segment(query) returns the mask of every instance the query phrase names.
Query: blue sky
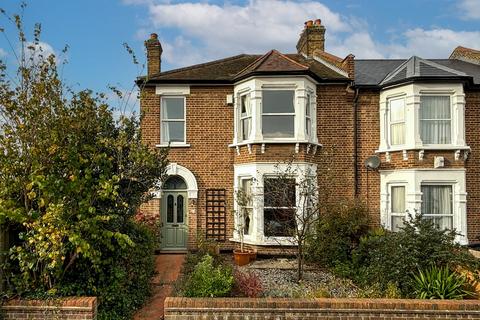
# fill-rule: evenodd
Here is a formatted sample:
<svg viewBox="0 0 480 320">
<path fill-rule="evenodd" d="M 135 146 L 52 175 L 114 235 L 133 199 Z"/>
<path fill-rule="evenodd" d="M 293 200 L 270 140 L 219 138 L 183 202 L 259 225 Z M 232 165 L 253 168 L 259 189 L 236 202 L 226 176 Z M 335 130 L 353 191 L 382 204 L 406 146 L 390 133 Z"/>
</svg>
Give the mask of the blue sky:
<svg viewBox="0 0 480 320">
<path fill-rule="evenodd" d="M 415 54 L 425 58 L 446 58 L 456 45 L 480 49 L 480 0 L 404 0 L 400 1 L 368 0 L 289 1 L 285 0 L 205 0 L 193 1 L 135 0 L 29 0 L 24 19 L 27 30 L 31 30 L 35 22 L 41 22 L 43 31 L 42 39 L 45 50 L 59 53 L 66 43 L 70 46 L 64 75 L 68 83 L 78 89 L 88 88 L 105 92 L 109 84 L 117 85 L 124 90 L 131 89 L 134 79 L 141 71 L 131 63 L 131 59 L 122 46 L 125 41 L 134 48 L 140 60 L 144 61 L 143 42 L 150 32 L 158 32 L 164 49 L 162 69 L 166 70 L 241 53 L 263 53 L 272 48 L 285 52 L 293 52 L 304 21 L 311 19 L 320 18 L 327 29 L 326 40 L 326 50 L 343 57 L 351 52 L 358 58 L 405 58 Z M 11 49 L 5 39 L 0 36 L 0 57 L 14 64 L 15 43 Z M 10 13 L 19 12 L 19 0 L 3 0 L 0 6 Z M 11 28 L 7 28 L 6 35 L 13 41 L 15 36 Z M 6 26 L 5 19 L 0 18 L 0 26 Z"/>
</svg>

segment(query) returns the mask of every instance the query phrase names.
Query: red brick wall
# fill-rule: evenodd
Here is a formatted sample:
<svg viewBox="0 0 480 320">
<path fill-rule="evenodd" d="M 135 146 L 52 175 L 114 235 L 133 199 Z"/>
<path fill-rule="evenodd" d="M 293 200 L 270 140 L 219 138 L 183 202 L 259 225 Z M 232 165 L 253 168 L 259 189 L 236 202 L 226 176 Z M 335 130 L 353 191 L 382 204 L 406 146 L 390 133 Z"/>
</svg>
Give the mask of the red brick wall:
<svg viewBox="0 0 480 320">
<path fill-rule="evenodd" d="M 18 300 L 18 299 L 7 301 L 1 308 L 0 318 L 21 320 L 25 319 L 36 320 L 52 319 L 65 320 L 93 320 L 97 319 L 97 297 L 72 297 L 70 298 L 66 298 L 50 300 Z"/>
<path fill-rule="evenodd" d="M 416 319 L 480 319 L 480 300 L 466 300 L 462 301 L 446 300 L 363 299 L 284 299 L 264 298 L 260 299 L 238 298 L 174 298 L 168 297 L 165 302 L 165 320 L 180 319 L 201 320 L 247 319 L 253 320 L 268 319 L 289 319 L 293 320 L 300 319 L 361 320 Z"/>
</svg>

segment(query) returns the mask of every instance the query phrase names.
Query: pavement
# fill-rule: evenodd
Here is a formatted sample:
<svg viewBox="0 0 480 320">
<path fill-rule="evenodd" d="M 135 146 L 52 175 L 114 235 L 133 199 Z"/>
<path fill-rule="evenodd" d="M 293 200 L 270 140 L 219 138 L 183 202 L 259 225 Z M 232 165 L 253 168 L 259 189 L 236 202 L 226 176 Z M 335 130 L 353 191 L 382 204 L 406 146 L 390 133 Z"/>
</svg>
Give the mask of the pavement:
<svg viewBox="0 0 480 320">
<path fill-rule="evenodd" d="M 152 280 L 153 290 L 153 294 L 149 301 L 140 309 L 134 314 L 134 320 L 159 320 L 164 318 L 164 300 L 173 292 L 173 285 L 180 273 L 185 258 L 185 254 L 160 254 L 156 256 L 156 274 Z"/>
</svg>

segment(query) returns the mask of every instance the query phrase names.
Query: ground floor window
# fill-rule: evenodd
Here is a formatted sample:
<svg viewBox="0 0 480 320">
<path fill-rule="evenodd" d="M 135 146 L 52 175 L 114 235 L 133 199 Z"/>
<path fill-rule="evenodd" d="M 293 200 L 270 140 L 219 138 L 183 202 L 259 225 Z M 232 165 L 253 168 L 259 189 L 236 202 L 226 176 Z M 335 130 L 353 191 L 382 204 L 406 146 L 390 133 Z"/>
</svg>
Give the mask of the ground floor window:
<svg viewBox="0 0 480 320">
<path fill-rule="evenodd" d="M 431 220 L 438 229 L 452 229 L 453 225 L 453 194 L 451 185 L 421 185 L 422 197 L 421 211 L 424 219 Z"/>
<path fill-rule="evenodd" d="M 455 239 L 462 244 L 468 244 L 467 235 L 467 224 L 466 213 L 467 203 L 466 174 L 464 169 L 435 170 L 425 169 L 404 169 L 400 170 L 386 170 L 380 172 L 381 184 L 381 222 L 388 230 L 399 231 L 402 227 L 405 220 L 421 213 L 424 219 L 428 219 L 438 228 L 442 230 L 454 230 L 459 234 Z"/>
<path fill-rule="evenodd" d="M 245 178 L 241 180 L 241 191 L 237 195 L 238 199 L 239 205 L 239 210 L 241 210 L 241 214 L 240 217 L 243 221 L 240 221 L 242 232 L 246 235 L 251 234 L 252 230 L 252 222 L 253 206 L 252 183 L 252 178 Z"/>
<path fill-rule="evenodd" d="M 265 236 L 293 236 L 296 226 L 295 220 L 296 206 L 296 181 L 292 178 L 264 178 L 264 232 Z"/>
</svg>

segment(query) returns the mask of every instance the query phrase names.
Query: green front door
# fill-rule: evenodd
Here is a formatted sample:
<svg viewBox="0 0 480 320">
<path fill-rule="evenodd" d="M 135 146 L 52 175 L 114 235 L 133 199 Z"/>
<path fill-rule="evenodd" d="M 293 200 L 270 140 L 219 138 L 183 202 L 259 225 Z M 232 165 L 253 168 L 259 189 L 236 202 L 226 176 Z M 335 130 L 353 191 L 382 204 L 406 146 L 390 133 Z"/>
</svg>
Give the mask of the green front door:
<svg viewBox="0 0 480 320">
<path fill-rule="evenodd" d="M 170 191 L 164 191 L 162 198 L 162 212 L 161 212 L 163 223 L 161 238 L 162 236 L 161 242 L 162 250 L 186 250 L 188 230 L 186 210 L 187 204 L 187 196 L 186 192 Z"/>
</svg>

